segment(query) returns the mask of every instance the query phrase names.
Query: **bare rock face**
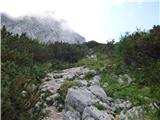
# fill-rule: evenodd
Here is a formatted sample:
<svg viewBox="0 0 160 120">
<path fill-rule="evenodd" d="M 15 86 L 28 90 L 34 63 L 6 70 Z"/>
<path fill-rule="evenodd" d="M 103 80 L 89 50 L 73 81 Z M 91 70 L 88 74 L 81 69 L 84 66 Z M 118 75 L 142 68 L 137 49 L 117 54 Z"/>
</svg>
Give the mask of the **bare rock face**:
<svg viewBox="0 0 160 120">
<path fill-rule="evenodd" d="M 97 107 L 91 106 L 90 107 L 86 107 L 83 113 L 82 118 L 83 120 L 87 120 L 91 119 L 96 120 L 111 120 L 111 117 L 113 116 L 109 115 L 106 111 L 101 111 L 96 108 Z"/>
<path fill-rule="evenodd" d="M 65 106 L 66 108 L 64 109 L 69 110 L 72 108 L 81 113 L 82 113 L 85 108 L 86 107 L 93 104 L 97 102 L 98 100 L 90 91 L 85 88 L 80 88 L 76 87 L 78 88 L 70 88 L 68 91 L 68 93 L 66 97 L 65 104 L 66 102 Z"/>
<path fill-rule="evenodd" d="M 86 87 L 88 86 L 82 87 L 73 87 L 68 90 L 68 93 L 66 97 L 65 104 L 65 113 L 68 113 L 68 111 L 72 114 L 77 113 L 77 112 L 81 115 L 80 118 L 80 119 L 87 120 L 110 120 L 114 117 L 112 116 L 113 110 L 108 108 L 110 107 L 104 102 L 107 98 L 107 96 L 103 89 L 99 86 L 97 85 L 93 85 L 95 86 Z M 95 105 L 96 103 L 101 104 L 103 107 L 104 105 L 104 110 L 99 110 Z M 77 120 L 75 119 L 66 119 L 69 114 L 65 114 L 64 120 Z"/>
<path fill-rule="evenodd" d="M 8 31 L 9 31 L 15 34 L 19 34 L 26 33 L 27 36 L 34 39 L 37 39 L 43 42 L 48 42 L 48 41 L 52 42 L 56 42 L 56 41 L 60 42 L 75 43 L 81 43 L 85 42 L 85 38 L 80 35 L 72 30 L 67 24 L 64 20 L 59 21 L 50 16 L 43 17 L 33 16 L 28 16 L 13 18 L 8 16 L 4 14 L 0 14 L 1 16 L 1 25 L 5 25 Z"/>
<path fill-rule="evenodd" d="M 79 83 L 84 87 L 72 87 L 68 89 L 67 95 L 65 101 L 65 105 L 64 116 L 63 120 L 82 120 L 80 119 L 87 120 L 110 120 L 114 117 L 112 115 L 113 111 L 108 103 L 111 100 L 108 100 L 108 98 L 105 92 L 101 86 L 100 87 L 100 82 L 99 82 L 101 78 L 99 75 L 95 75 L 92 79 L 88 81 L 81 78 L 82 79 L 78 79 L 72 80 Z M 71 76 L 72 74 L 76 75 L 76 77 L 80 78 L 79 76 L 85 75 L 88 72 L 96 72 L 85 68 L 82 69 L 82 68 L 74 70 L 74 68 L 71 69 L 62 71 L 68 71 L 67 74 L 69 73 Z M 103 110 L 97 109 L 99 108 L 95 105 L 98 104 L 104 107 L 104 109 Z M 70 71 L 74 71 L 74 73 L 72 72 Z"/>
<path fill-rule="evenodd" d="M 121 120 L 125 119 L 124 120 L 134 119 L 139 120 L 137 119 L 142 120 L 144 119 L 144 112 L 141 106 L 138 106 L 134 107 L 126 111 L 123 110 L 123 112 L 122 110 L 119 116 L 119 119 Z"/>
<path fill-rule="evenodd" d="M 67 120 L 81 120 L 81 118 L 79 112 L 73 111 L 68 111 L 64 114 L 64 118 L 62 119 Z"/>
<path fill-rule="evenodd" d="M 105 100 L 107 96 L 105 92 L 100 86 L 94 85 L 95 86 L 91 86 L 87 89 L 90 89 L 88 90 L 92 92 L 91 93 L 95 95 L 96 97 L 102 101 L 106 101 Z"/>
<path fill-rule="evenodd" d="M 91 80 L 88 82 L 92 85 L 96 85 L 100 86 L 100 79 L 101 79 L 99 75 L 95 75 L 97 76 L 94 76 L 92 80 Z"/>
<path fill-rule="evenodd" d="M 41 87 L 42 91 L 49 91 L 53 94 L 55 94 L 60 87 L 64 82 L 65 81 L 68 79 L 73 79 L 73 78 L 82 74 L 85 74 L 90 71 L 89 70 L 88 68 L 80 67 L 77 67 L 73 68 L 67 69 L 57 72 L 56 71 L 51 73 L 48 73 L 47 77 L 44 79 L 42 80 L 44 81 Z M 88 82 L 84 81 L 80 80 L 82 81 L 76 81 L 79 82 L 83 82 L 82 84 L 88 85 L 87 84 L 87 83 Z"/>
</svg>

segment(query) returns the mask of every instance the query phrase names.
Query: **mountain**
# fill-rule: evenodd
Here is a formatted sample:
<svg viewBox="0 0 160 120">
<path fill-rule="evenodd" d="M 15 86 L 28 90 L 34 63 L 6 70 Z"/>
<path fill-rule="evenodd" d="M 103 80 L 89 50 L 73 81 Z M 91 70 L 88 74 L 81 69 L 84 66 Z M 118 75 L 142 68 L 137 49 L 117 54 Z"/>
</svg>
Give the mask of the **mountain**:
<svg viewBox="0 0 160 120">
<path fill-rule="evenodd" d="M 53 42 L 57 41 L 59 42 L 76 43 L 81 43 L 85 42 L 85 38 L 79 34 L 73 31 L 64 20 L 57 20 L 50 16 L 41 17 L 37 16 L 25 16 L 14 18 L 9 16 L 5 14 L 1 14 L 1 25 L 5 25 L 8 31 L 9 31 L 15 34 L 18 33 L 18 34 L 25 33 L 26 33 L 27 36 L 31 38 L 40 40 L 41 41 L 46 42 L 50 41 Z"/>
</svg>

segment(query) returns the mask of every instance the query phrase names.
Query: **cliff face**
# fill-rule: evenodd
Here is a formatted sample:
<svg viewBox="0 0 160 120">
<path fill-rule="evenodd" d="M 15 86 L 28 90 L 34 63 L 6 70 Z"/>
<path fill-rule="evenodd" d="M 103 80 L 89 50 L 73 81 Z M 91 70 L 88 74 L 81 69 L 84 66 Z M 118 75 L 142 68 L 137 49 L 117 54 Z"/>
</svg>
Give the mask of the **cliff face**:
<svg viewBox="0 0 160 120">
<path fill-rule="evenodd" d="M 81 43 L 85 42 L 85 38 L 72 30 L 67 24 L 65 21 L 59 21 L 49 16 L 45 17 L 29 16 L 27 16 L 15 18 L 10 17 L 4 14 L 1 14 L 1 25 L 5 25 L 8 31 L 9 31 L 15 34 L 18 33 L 18 34 L 25 33 L 26 33 L 27 36 L 32 38 L 34 39 L 38 39 L 41 41 L 46 42 L 50 41 L 53 42 L 57 41 L 59 42 L 76 43 Z"/>
</svg>

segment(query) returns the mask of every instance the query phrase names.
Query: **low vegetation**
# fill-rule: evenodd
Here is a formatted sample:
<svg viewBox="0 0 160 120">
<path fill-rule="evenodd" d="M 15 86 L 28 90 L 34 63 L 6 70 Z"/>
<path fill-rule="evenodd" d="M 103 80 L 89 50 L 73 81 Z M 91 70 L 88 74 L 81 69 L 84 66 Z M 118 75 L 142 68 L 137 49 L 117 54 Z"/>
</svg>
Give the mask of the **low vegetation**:
<svg viewBox="0 0 160 120">
<path fill-rule="evenodd" d="M 160 53 L 160 26 L 155 26 L 150 30 L 146 32 L 139 30 L 131 34 L 126 33 L 126 35 L 121 38 L 120 42 L 114 43 L 114 41 L 108 43 L 108 44 L 99 46 L 99 52 L 95 46 L 93 50 L 97 55 L 97 60 L 91 60 L 90 58 L 86 58 L 79 61 L 79 65 L 85 65 L 89 67 L 98 71 L 102 77 L 101 84 L 104 88 L 107 94 L 115 98 L 120 98 L 127 99 L 131 101 L 133 105 L 140 105 L 144 107 L 147 112 L 147 116 L 150 116 L 150 119 L 156 120 L 160 119 L 160 109 L 152 110 L 149 106 L 150 103 L 155 103 L 160 106 L 160 80 Z M 128 82 L 127 78 L 122 76 L 129 76 L 132 82 Z"/>
<path fill-rule="evenodd" d="M 90 72 L 86 73 L 86 75 L 84 77 L 85 80 L 89 80 L 94 77 L 95 73 L 93 72 Z"/>
<path fill-rule="evenodd" d="M 2 119 L 9 120 L 37 120 L 43 117 L 42 109 L 44 108 L 42 104 L 39 108 L 35 107 L 37 102 L 39 101 L 40 92 L 39 87 L 41 84 L 42 80 L 50 70 L 61 69 L 69 67 L 84 56 L 85 56 L 85 46 L 77 45 L 73 45 L 65 43 L 41 43 L 37 40 L 33 40 L 27 37 L 24 33 L 21 35 L 14 35 L 7 31 L 4 26 L 1 30 L 1 54 L 2 52 L 1 61 L 2 66 L 1 71 L 1 86 L 2 94 L 1 92 L 2 98 L 2 112 L 1 110 Z"/>
<path fill-rule="evenodd" d="M 104 105 L 98 102 L 97 102 L 93 105 L 99 110 L 105 110 L 106 108 Z"/>
</svg>

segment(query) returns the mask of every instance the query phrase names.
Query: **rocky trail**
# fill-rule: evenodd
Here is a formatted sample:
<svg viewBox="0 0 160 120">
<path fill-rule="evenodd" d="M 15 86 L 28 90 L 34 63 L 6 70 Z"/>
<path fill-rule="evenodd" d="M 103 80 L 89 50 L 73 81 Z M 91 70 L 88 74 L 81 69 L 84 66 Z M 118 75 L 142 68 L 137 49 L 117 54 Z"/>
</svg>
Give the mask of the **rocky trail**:
<svg viewBox="0 0 160 120">
<path fill-rule="evenodd" d="M 131 103 L 129 101 L 120 99 L 114 99 L 108 96 L 101 86 L 100 87 L 100 82 L 101 78 L 96 72 L 96 71 L 83 67 L 77 67 L 73 68 L 67 69 L 60 71 L 55 71 L 51 73 L 48 74 L 46 78 L 43 79 L 43 83 L 41 86 L 41 91 L 45 92 L 49 92 L 50 94 L 49 96 L 45 98 L 46 106 L 44 110 L 45 113 L 48 113 L 44 120 L 127 120 L 130 118 L 137 120 L 134 118 L 139 118 L 139 119 L 143 118 L 143 112 L 139 106 L 137 107 L 133 107 Z M 62 112 L 58 112 L 58 111 L 55 106 L 56 106 L 55 97 L 59 96 L 58 92 L 57 91 L 60 87 L 65 81 L 69 81 L 71 80 L 80 84 L 82 85 L 80 86 L 74 86 L 68 89 L 68 91 L 65 100 L 65 107 L 63 111 Z M 89 80 L 84 80 L 85 76 L 87 73 L 91 73 L 95 75 Z M 117 114 L 117 110 L 122 110 L 118 116 Z"/>
</svg>

